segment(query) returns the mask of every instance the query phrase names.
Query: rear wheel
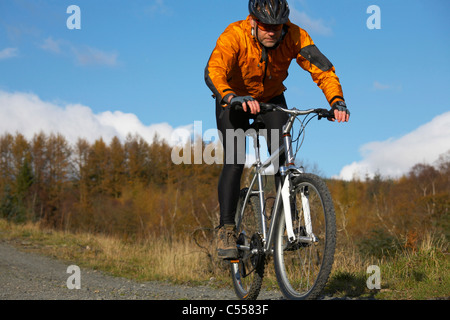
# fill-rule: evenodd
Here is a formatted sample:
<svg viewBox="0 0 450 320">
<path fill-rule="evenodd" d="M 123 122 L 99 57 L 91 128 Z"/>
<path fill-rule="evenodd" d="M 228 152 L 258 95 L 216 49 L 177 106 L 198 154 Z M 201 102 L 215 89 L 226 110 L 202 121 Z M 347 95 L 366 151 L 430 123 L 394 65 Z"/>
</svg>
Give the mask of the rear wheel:
<svg viewBox="0 0 450 320">
<path fill-rule="evenodd" d="M 251 195 L 247 203 L 245 200 L 248 189 L 243 189 L 241 192 L 236 213 L 236 220 L 238 239 L 237 244 L 242 248 L 238 249 L 239 259 L 231 260 L 231 275 L 235 292 L 238 298 L 244 300 L 252 300 L 258 297 L 262 284 L 264 274 L 265 258 L 263 251 L 263 246 L 260 234 L 261 230 L 260 211 L 260 207 L 257 195 Z M 244 207 L 244 214 L 240 217 L 241 207 Z"/>
</svg>

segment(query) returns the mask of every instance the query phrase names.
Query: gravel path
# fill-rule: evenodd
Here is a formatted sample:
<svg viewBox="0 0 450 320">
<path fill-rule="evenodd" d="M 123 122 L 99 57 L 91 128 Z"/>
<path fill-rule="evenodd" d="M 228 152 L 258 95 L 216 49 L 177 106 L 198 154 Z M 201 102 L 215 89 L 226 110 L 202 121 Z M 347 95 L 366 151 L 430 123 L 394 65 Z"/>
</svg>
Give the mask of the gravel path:
<svg viewBox="0 0 450 320">
<path fill-rule="evenodd" d="M 34 253 L 21 251 L 9 244 L 0 241 L 0 300 L 226 300 L 237 299 L 232 289 L 216 289 L 206 286 L 191 287 L 160 282 L 148 282 L 140 283 L 130 280 L 111 276 L 95 270 L 80 269 L 80 289 L 69 289 L 67 284 L 68 278 L 75 274 L 67 273 L 69 264 Z M 282 298 L 281 293 L 277 292 L 261 292 L 259 299 L 274 299 L 278 300 Z"/>
</svg>

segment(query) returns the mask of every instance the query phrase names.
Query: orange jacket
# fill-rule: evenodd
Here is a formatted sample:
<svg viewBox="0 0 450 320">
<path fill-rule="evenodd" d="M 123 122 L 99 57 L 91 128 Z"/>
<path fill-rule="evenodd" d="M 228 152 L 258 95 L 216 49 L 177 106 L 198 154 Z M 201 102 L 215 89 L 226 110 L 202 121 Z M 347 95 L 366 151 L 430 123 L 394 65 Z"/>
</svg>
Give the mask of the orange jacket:
<svg viewBox="0 0 450 320">
<path fill-rule="evenodd" d="M 341 86 L 338 78 L 335 73 L 335 69 L 328 59 L 319 51 L 306 31 L 289 22 L 285 24 L 282 39 L 278 46 L 272 49 L 265 49 L 251 33 L 250 15 L 247 19 L 230 24 L 218 39 L 215 48 L 212 53 L 205 69 L 205 80 L 208 86 L 223 105 L 227 106 L 223 99 L 229 94 L 241 96 L 249 95 L 261 102 L 265 102 L 283 93 L 286 89 L 283 84 L 288 75 L 288 69 L 292 60 L 295 59 L 300 66 L 311 74 L 313 80 L 322 90 L 330 105 L 339 100 L 344 100 Z"/>
</svg>

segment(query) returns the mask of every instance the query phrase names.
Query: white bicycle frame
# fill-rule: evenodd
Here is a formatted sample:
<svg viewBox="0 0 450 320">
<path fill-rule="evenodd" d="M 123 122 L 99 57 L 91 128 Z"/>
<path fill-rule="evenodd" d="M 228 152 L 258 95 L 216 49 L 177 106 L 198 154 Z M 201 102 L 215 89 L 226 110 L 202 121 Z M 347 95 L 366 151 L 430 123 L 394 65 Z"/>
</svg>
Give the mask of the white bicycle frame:
<svg viewBox="0 0 450 320">
<path fill-rule="evenodd" d="M 312 229 L 308 195 L 302 191 L 301 196 L 303 215 L 306 232 L 306 236 L 296 236 L 293 229 L 290 199 L 291 182 L 292 178 L 300 175 L 304 172 L 302 167 L 298 167 L 294 165 L 295 157 L 292 150 L 292 141 L 290 131 L 297 115 L 302 115 L 312 113 L 314 109 L 302 111 L 294 109 L 286 109 L 278 107 L 277 109 L 286 112 L 290 114 L 288 121 L 283 127 L 283 131 L 284 143 L 262 164 L 260 156 L 259 133 L 255 130 L 247 130 L 246 135 L 253 137 L 255 152 L 255 173 L 249 187 L 243 203 L 237 215 L 237 224 L 238 230 L 242 219 L 245 208 L 251 196 L 256 194 L 259 198 L 259 202 L 261 210 L 260 215 L 262 230 L 262 239 L 264 252 L 271 255 L 275 226 L 279 214 L 281 213 L 280 206 L 283 205 L 287 236 L 290 243 L 297 241 L 304 243 L 312 243 L 317 241 Z M 268 231 L 265 224 L 266 211 L 263 184 L 263 172 L 277 159 L 281 152 L 285 152 L 286 160 L 286 166 L 280 166 L 281 180 L 282 186 L 278 186 L 270 225 Z M 237 244 L 239 249 L 248 251 L 252 250 L 249 246 Z M 253 190 L 255 183 L 258 183 L 258 188 Z M 253 249 L 255 254 L 258 249 Z"/>
</svg>

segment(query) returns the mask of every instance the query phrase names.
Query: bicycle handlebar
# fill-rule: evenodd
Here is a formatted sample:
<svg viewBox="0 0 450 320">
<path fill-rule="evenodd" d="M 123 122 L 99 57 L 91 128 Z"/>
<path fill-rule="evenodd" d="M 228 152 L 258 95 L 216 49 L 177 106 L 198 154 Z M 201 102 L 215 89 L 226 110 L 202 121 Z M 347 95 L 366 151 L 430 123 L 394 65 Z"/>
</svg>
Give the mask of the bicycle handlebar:
<svg viewBox="0 0 450 320">
<path fill-rule="evenodd" d="M 262 114 L 269 112 L 275 111 L 276 110 L 284 112 L 295 116 L 304 115 L 315 113 L 318 115 L 318 119 L 327 118 L 334 118 L 333 110 L 329 110 L 321 108 L 314 108 L 303 110 L 299 110 L 295 108 L 289 109 L 276 104 L 259 102 L 260 108 Z M 243 108 L 241 104 L 236 104 L 230 107 L 243 112 Z"/>
</svg>

